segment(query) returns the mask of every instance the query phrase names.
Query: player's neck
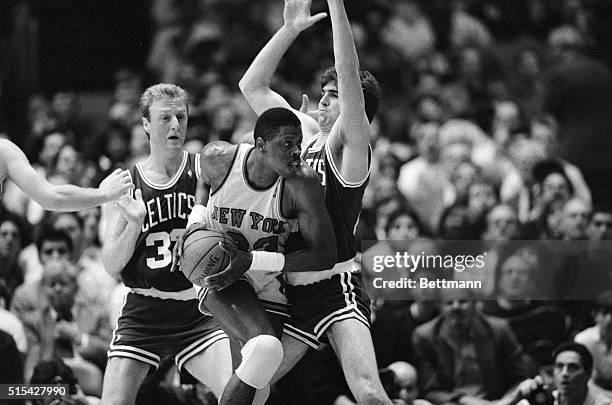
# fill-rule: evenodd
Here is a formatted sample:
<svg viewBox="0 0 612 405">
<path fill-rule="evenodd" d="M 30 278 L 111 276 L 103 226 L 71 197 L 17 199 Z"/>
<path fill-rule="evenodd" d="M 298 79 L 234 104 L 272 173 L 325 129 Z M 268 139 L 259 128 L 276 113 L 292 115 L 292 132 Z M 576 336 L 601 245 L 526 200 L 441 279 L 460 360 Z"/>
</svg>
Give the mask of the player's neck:
<svg viewBox="0 0 612 405">
<path fill-rule="evenodd" d="M 170 150 L 160 151 L 155 154 L 153 150 L 148 158 L 142 163 L 143 168 L 154 171 L 165 172 L 171 178 L 179 169 L 182 164 L 184 151 L 182 150 Z"/>
<path fill-rule="evenodd" d="M 258 189 L 266 189 L 273 185 L 279 176 L 274 170 L 267 166 L 263 160 L 263 156 L 254 151 L 247 156 L 246 168 L 245 166 L 246 172 L 245 174 L 247 182 Z"/>
</svg>

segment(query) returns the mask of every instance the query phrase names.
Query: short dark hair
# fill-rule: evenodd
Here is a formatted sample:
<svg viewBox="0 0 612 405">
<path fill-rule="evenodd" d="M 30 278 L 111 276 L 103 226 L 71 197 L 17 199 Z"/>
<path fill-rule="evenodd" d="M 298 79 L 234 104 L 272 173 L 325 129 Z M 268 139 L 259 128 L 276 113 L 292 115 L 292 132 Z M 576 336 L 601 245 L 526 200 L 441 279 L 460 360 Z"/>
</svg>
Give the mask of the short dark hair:
<svg viewBox="0 0 612 405">
<path fill-rule="evenodd" d="M 369 71 L 360 69 L 359 74 L 364 97 L 365 107 L 365 113 L 370 123 L 373 119 L 378 109 L 380 100 L 380 87 L 378 82 L 374 76 Z M 338 83 L 337 78 L 337 72 L 335 67 L 330 67 L 322 74 L 321 81 L 321 88 L 331 82 Z"/>
<path fill-rule="evenodd" d="M 69 384 L 69 394 L 76 394 L 77 388 L 76 389 L 77 380 L 72 370 L 59 358 L 55 358 L 50 361 L 43 361 L 37 364 L 33 371 L 30 381 L 31 384 Z"/>
<path fill-rule="evenodd" d="M 401 205 L 400 207 L 392 211 L 387 218 L 387 222 L 385 226 L 385 234 L 387 234 L 391 228 L 393 222 L 400 217 L 405 215 L 410 217 L 417 228 L 420 234 L 422 234 L 424 230 L 422 223 L 416 213 L 407 207 Z"/>
<path fill-rule="evenodd" d="M 265 111 L 259 116 L 256 122 L 253 137 L 255 141 L 260 137 L 265 141 L 269 141 L 278 135 L 281 128 L 288 127 L 301 129 L 301 123 L 298 117 L 290 110 L 285 108 L 278 107 L 272 108 Z"/>
<path fill-rule="evenodd" d="M 68 247 L 69 252 L 72 252 L 74 248 L 72 241 L 70 237 L 65 231 L 53 228 L 49 226 L 45 226 L 41 231 L 36 241 L 36 246 L 39 253 L 41 252 L 42 246 L 45 241 L 62 241 L 66 243 Z"/>
<path fill-rule="evenodd" d="M 595 303 L 593 311 L 596 313 L 603 310 L 612 310 L 612 290 L 606 290 L 599 293 L 596 297 Z"/>
<path fill-rule="evenodd" d="M 581 357 L 582 365 L 586 371 L 590 374 L 593 368 L 593 357 L 587 347 L 582 344 L 573 341 L 569 341 L 559 345 L 553 352 L 553 359 L 556 361 L 557 356 L 563 352 L 570 351 L 576 353 Z"/>
</svg>

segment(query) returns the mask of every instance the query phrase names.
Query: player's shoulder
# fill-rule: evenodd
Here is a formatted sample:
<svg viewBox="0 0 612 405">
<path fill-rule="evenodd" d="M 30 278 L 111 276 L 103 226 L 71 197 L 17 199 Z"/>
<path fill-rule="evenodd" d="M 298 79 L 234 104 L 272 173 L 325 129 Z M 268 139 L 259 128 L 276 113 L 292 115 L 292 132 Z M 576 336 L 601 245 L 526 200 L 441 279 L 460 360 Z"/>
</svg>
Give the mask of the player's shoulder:
<svg viewBox="0 0 612 405">
<path fill-rule="evenodd" d="M 232 144 L 224 141 L 213 141 L 204 146 L 201 151 L 201 155 L 203 159 L 208 159 L 215 160 L 224 159 L 228 157 L 233 157 L 234 154 L 239 146 L 239 145 Z"/>
<path fill-rule="evenodd" d="M 285 177 L 285 187 L 294 193 L 304 192 L 309 193 L 316 189 L 321 188 L 320 179 L 317 173 L 309 165 L 302 161 L 299 169 L 290 176 Z"/>
</svg>

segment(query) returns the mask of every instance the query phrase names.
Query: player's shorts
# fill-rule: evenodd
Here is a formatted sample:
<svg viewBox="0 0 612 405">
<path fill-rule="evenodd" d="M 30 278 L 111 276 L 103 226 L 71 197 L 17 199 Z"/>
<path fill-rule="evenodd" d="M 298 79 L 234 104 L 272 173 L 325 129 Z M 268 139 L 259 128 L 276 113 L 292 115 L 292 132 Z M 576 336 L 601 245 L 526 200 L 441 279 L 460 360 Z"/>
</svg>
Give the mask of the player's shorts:
<svg viewBox="0 0 612 405">
<path fill-rule="evenodd" d="M 260 300 L 266 312 L 283 317 L 288 318 L 289 314 L 287 300 L 283 292 L 284 288 L 281 283 L 279 276 L 273 273 L 258 271 L 249 271 L 239 278 L 236 282 L 247 282 L 252 286 L 257 296 Z M 206 315 L 211 315 L 205 304 L 205 297 L 210 289 L 194 285 L 199 301 L 199 311 Z"/>
<path fill-rule="evenodd" d="M 370 306 L 369 298 L 362 293 L 361 282 L 359 278 L 359 273 L 349 272 L 334 274 L 331 278 L 310 284 L 294 286 L 286 285 L 286 295 L 290 303 L 290 318 L 285 324 L 283 332 L 301 341 L 311 347 L 316 348 L 322 343 L 327 343 L 327 336 L 326 332 L 331 325 L 339 321 L 350 319 L 355 319 L 363 323 L 366 327 L 370 327 Z"/>
<path fill-rule="evenodd" d="M 126 295 L 107 357 L 126 357 L 140 361 L 157 368 L 161 357 L 168 356 L 173 356 L 180 371 L 186 361 L 205 350 L 217 341 L 228 338 L 212 317 L 202 315 L 198 310 L 197 300 L 193 299 L 184 301 L 180 300 L 158 298 L 130 292 Z"/>
</svg>

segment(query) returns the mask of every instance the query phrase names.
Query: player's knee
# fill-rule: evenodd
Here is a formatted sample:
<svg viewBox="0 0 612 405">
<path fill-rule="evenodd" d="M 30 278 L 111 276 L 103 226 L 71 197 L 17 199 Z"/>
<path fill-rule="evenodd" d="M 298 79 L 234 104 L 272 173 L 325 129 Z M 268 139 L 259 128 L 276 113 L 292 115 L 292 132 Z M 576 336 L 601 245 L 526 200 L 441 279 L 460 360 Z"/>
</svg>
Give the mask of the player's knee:
<svg viewBox="0 0 612 405">
<path fill-rule="evenodd" d="M 258 389 L 262 389 L 269 383 L 282 361 L 283 357 L 283 350 L 282 345 L 279 339 L 270 335 L 259 335 L 246 342 L 241 351 L 242 357 L 242 362 L 236 370 L 236 375 L 244 382 L 249 385 Z"/>
</svg>

